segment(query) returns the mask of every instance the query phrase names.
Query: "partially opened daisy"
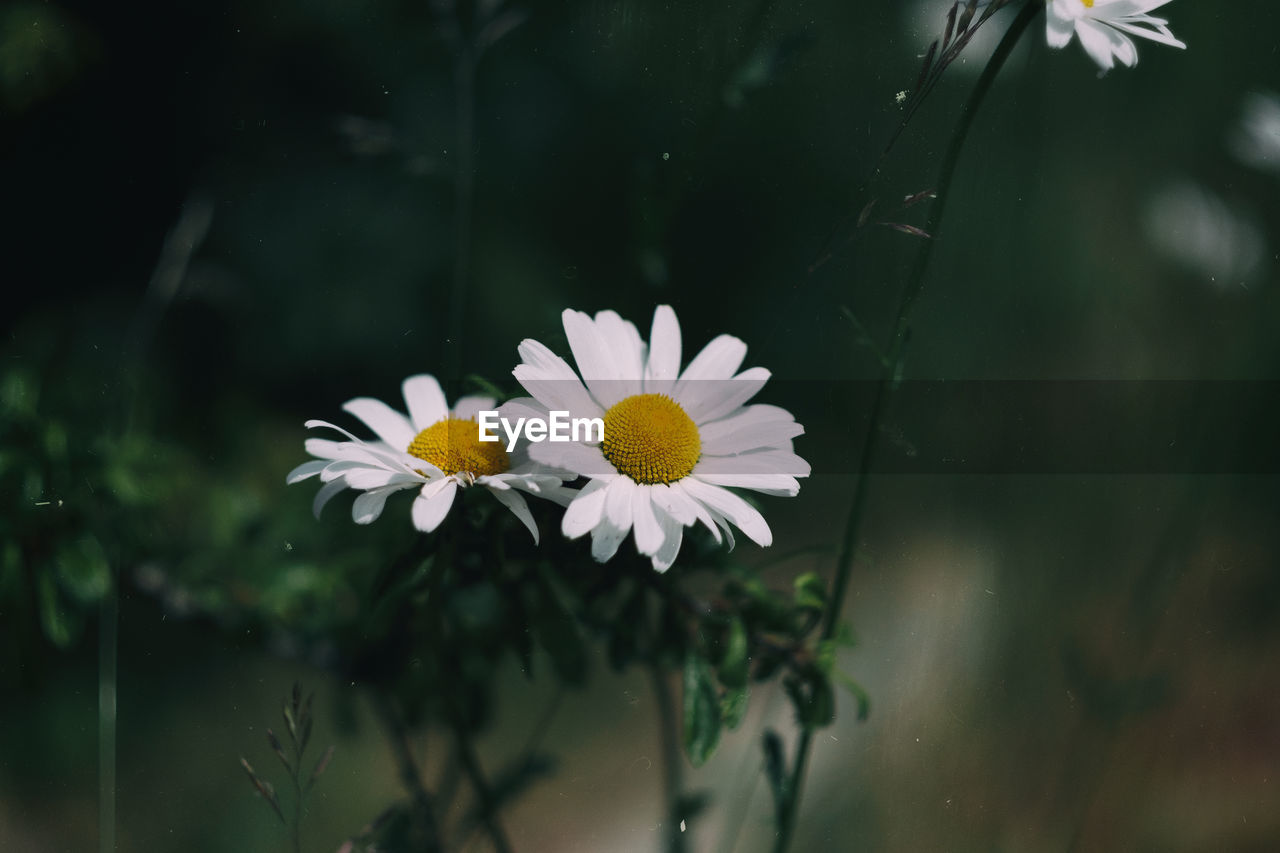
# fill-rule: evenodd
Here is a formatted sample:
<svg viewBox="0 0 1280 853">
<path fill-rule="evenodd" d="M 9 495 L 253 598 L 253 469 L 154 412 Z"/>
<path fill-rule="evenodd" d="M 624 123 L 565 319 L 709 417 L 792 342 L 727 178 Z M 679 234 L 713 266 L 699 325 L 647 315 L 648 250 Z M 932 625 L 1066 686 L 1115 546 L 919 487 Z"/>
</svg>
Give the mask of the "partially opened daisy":
<svg viewBox="0 0 1280 853">
<path fill-rule="evenodd" d="M 481 411 L 495 409 L 495 400 L 480 396 L 461 397 L 451 410 L 436 378 L 424 374 L 406 378 L 401 388 L 409 411 L 408 417 L 375 398 L 359 398 L 348 401 L 342 408 L 365 423 L 377 435 L 377 440 L 363 440 L 342 428 L 322 420 L 306 421 L 307 428 L 322 427 L 337 431 L 347 440 L 307 439 L 304 447 L 316 459 L 303 463 L 286 476 L 290 485 L 318 475 L 323 484 L 312 505 L 317 518 L 327 502 L 346 487 L 363 492 L 353 502 L 352 517 L 356 523 L 367 524 L 379 517 L 389 496 L 397 491 L 417 489 L 410 516 L 416 529 L 433 532 L 446 516 L 459 489 L 474 486 L 485 487 L 527 527 L 537 542 L 538 530 L 521 491 L 566 504 L 573 493 L 562 485 L 571 474 L 534 463 L 519 444 L 509 454 L 501 442 L 481 442 L 476 416 Z"/>
<path fill-rule="evenodd" d="M 1170 0 L 1047 0 L 1047 40 L 1050 47 L 1061 48 L 1067 45 L 1074 33 L 1089 56 L 1105 71 L 1110 70 L 1118 59 L 1125 66 L 1135 66 L 1138 60 L 1137 49 L 1130 36 L 1136 36 L 1179 48 L 1185 48 L 1186 44 L 1173 36 L 1165 20 L 1147 15 L 1150 11 L 1166 4 Z"/>
<path fill-rule="evenodd" d="M 681 371 L 681 332 L 673 309 L 658 306 L 647 346 L 634 325 L 608 310 L 591 316 L 568 309 L 562 314 L 563 324 L 578 372 L 540 342 L 526 339 L 518 348 L 523 362 L 512 372 L 533 397 L 510 401 L 502 409 L 503 418 L 547 417 L 550 412 L 568 412 L 570 418 L 601 418 L 604 435 L 589 433 L 576 442 L 544 442 L 530 446 L 533 458 L 590 478 L 566 509 L 561 530 L 570 539 L 592 534 L 592 555 L 600 562 L 610 559 L 632 531 L 636 547 L 660 572 L 670 568 L 680 549 L 684 527 L 701 522 L 719 543 L 722 533 L 733 546 L 732 524 L 761 546 L 771 545 L 772 534 L 762 514 L 726 486 L 751 489 L 768 494 L 794 496 L 800 488 L 796 478 L 808 476 L 811 466 L 793 452 L 792 439 L 804 431 L 789 412 L 771 405 L 745 405 L 769 379 L 769 371 L 756 367 L 738 373 L 747 345 L 729 334 L 716 337 Z"/>
</svg>

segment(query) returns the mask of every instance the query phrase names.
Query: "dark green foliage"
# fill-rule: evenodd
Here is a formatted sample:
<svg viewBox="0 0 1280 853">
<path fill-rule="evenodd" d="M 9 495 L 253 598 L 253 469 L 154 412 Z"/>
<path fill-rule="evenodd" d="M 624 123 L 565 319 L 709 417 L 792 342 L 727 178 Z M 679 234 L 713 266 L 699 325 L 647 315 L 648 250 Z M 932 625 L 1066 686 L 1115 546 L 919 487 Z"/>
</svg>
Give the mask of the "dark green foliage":
<svg viewBox="0 0 1280 853">
<path fill-rule="evenodd" d="M 683 680 L 683 717 L 685 750 L 694 766 L 702 766 L 714 752 L 719 743 L 722 721 L 720 704 L 712 671 L 704 659 L 693 653 L 686 656 Z"/>
<path fill-rule="evenodd" d="M 775 808 L 775 822 L 781 824 L 783 815 L 790 801 L 790 793 L 784 744 L 777 732 L 771 729 L 766 729 L 762 738 L 762 744 L 764 763 L 764 773 L 768 782 Z"/>
</svg>

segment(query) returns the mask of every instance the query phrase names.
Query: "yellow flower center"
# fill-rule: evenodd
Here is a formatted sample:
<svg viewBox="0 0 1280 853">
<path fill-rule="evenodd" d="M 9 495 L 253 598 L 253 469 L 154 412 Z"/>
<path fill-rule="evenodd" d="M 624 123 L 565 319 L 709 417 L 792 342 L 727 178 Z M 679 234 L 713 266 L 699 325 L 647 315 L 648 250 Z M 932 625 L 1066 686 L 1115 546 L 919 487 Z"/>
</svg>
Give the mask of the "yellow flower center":
<svg viewBox="0 0 1280 853">
<path fill-rule="evenodd" d="M 1080 0 L 1086 8 L 1093 8 L 1095 0 Z"/>
<path fill-rule="evenodd" d="M 628 397 L 613 405 L 605 414 L 602 450 L 606 458 L 621 473 L 642 484 L 671 483 L 690 475 L 700 456 L 701 444 L 697 426 L 680 405 L 663 394 L 641 394 Z"/>
<path fill-rule="evenodd" d="M 467 473 L 477 476 L 499 474 L 509 470 L 510 460 L 500 441 L 494 442 L 480 442 L 478 425 L 474 418 L 464 419 L 449 417 L 434 424 L 418 433 L 407 450 L 410 455 L 427 461 L 448 475 Z"/>
</svg>

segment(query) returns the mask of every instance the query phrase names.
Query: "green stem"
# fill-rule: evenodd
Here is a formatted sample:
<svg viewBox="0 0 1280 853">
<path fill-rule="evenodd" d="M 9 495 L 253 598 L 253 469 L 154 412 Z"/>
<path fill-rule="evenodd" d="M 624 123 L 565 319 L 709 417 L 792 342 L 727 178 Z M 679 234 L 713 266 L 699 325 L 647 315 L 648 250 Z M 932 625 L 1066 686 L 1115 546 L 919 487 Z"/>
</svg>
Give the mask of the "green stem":
<svg viewBox="0 0 1280 853">
<path fill-rule="evenodd" d="M 665 805 L 665 850 L 669 853 L 683 853 L 686 849 L 685 838 L 679 824 L 683 818 L 682 809 L 682 757 L 677 724 L 675 701 L 662 664 L 655 660 L 649 665 L 658 711 L 663 768 L 663 797 Z"/>
<path fill-rule="evenodd" d="M 999 72 L 1021 36 L 1044 6 L 1036 0 L 1028 0 L 1003 37 L 984 70 L 962 112 L 941 166 L 936 200 L 931 209 L 926 229 L 929 235 L 917 257 L 900 300 L 885 360 L 885 367 L 876 389 L 869 413 L 867 429 L 860 454 L 857 479 L 842 539 L 829 605 L 822 624 L 821 641 L 832 639 L 838 627 L 856 552 L 858 536 L 864 515 L 868 491 L 870 465 L 876 451 L 882 418 L 897 381 L 910 331 L 910 314 L 921 292 L 961 151 L 975 117 Z M 789 781 L 787 802 L 780 821 L 774 851 L 784 853 L 790 846 L 813 738 L 812 729 L 804 728 L 798 738 L 796 755 Z"/>
<path fill-rule="evenodd" d="M 100 604 L 99 641 L 98 740 L 99 752 L 99 848 L 102 853 L 114 853 L 116 846 L 116 733 L 117 711 L 118 615 L 118 581 L 113 575 L 110 588 Z"/>
<path fill-rule="evenodd" d="M 507 837 L 498 812 L 498 804 L 481 766 L 473 745 L 462 721 L 458 719 L 454 726 L 458 758 L 477 796 L 481 819 L 493 845 L 495 853 L 513 853 L 513 849 Z"/>
<path fill-rule="evenodd" d="M 293 853 L 301 853 L 302 847 L 301 831 L 303 804 L 303 790 L 301 781 L 302 747 L 297 739 L 293 739 L 294 753 L 294 759 L 291 774 L 294 790 L 294 801 L 292 831 Z"/>
<path fill-rule="evenodd" d="M 443 849 L 430 795 L 425 787 L 412 754 L 408 730 L 393 702 L 381 688 L 375 688 L 370 697 L 373 709 L 387 731 L 388 738 L 401 780 L 411 797 L 413 818 L 424 853 L 440 853 Z"/>
<path fill-rule="evenodd" d="M 447 337 L 450 342 L 446 364 L 445 381 L 453 382 L 461 377 L 463 331 L 466 299 L 470 274 L 471 236 L 475 170 L 474 149 L 474 100 L 477 59 L 476 49 L 464 40 L 459 46 L 455 62 L 456 129 L 455 218 L 455 257 L 448 313 Z"/>
</svg>

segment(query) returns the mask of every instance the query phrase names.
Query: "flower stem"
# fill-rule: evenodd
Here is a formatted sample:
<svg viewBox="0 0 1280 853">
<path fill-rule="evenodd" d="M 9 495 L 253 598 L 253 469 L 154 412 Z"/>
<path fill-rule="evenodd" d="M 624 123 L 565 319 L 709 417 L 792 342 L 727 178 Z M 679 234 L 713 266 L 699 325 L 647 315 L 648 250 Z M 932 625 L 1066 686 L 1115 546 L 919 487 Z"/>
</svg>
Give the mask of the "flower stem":
<svg viewBox="0 0 1280 853">
<path fill-rule="evenodd" d="M 869 411 L 868 424 L 860 455 L 857 478 L 841 544 L 832 590 L 820 633 L 821 641 L 831 640 L 838 628 L 856 552 L 858 536 L 864 515 L 868 491 L 870 465 L 876 450 L 884 411 L 898 379 L 910 330 L 910 314 L 921 292 L 961 151 L 975 117 L 999 72 L 1021 36 L 1044 5 L 1036 0 L 1027 1 L 994 51 L 962 112 L 941 165 L 936 200 L 932 206 L 925 231 L 930 235 L 921 248 L 901 296 L 885 359 L 885 365 Z M 791 843 L 814 731 L 806 726 L 799 735 L 794 763 L 787 788 L 787 800 L 778 825 L 774 853 L 785 853 Z"/>
<path fill-rule="evenodd" d="M 499 807 L 464 724 L 461 720 L 457 718 L 454 725 L 457 753 L 463 769 L 472 785 L 478 801 L 481 821 L 492 842 L 495 853 L 512 853 L 513 849 L 501 821 Z"/>
<path fill-rule="evenodd" d="M 300 779 L 301 749 L 295 749 L 295 758 L 292 776 L 294 791 L 294 805 L 292 821 L 292 841 L 294 853 L 301 853 L 302 848 L 301 837 L 302 811 L 304 795 Z"/>
<path fill-rule="evenodd" d="M 653 683 L 660 729 L 662 756 L 665 841 L 664 846 L 666 853 L 684 853 L 686 848 L 680 823 L 683 818 L 682 793 L 682 757 L 677 724 L 676 707 L 665 669 L 659 661 L 655 660 L 650 664 L 650 672 Z"/>
<path fill-rule="evenodd" d="M 388 738 L 401 780 L 411 797 L 413 822 L 416 829 L 421 835 L 419 848 L 427 853 L 440 853 L 443 849 L 430 795 L 425 787 L 412 754 L 408 730 L 390 697 L 380 688 L 374 688 L 370 698 L 373 709 L 387 731 Z"/>
<path fill-rule="evenodd" d="M 119 582 L 113 571 L 109 588 L 100 605 L 99 624 L 99 687 L 98 694 L 99 850 L 103 853 L 114 853 L 116 846 L 116 735 L 117 709 L 118 611 Z"/>
<path fill-rule="evenodd" d="M 449 342 L 445 375 L 446 382 L 453 382 L 461 376 L 463 331 L 466 315 L 466 298 L 470 277 L 472 215 L 474 205 L 475 83 L 478 56 L 475 49 L 465 38 L 458 46 L 455 61 L 456 131 L 455 148 L 455 255 L 448 311 L 447 338 Z"/>
</svg>

